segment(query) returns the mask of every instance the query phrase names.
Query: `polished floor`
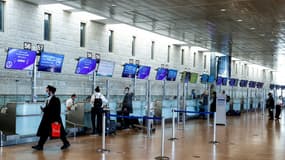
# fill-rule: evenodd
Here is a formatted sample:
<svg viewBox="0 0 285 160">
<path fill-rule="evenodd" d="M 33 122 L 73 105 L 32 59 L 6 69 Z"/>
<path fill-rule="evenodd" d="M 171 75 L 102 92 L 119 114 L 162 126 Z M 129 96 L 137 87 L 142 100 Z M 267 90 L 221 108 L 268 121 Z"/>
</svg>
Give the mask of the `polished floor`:
<svg viewBox="0 0 285 160">
<path fill-rule="evenodd" d="M 239 117 L 227 117 L 227 126 L 217 126 L 217 138 L 218 144 L 213 144 L 209 143 L 213 137 L 213 127 L 207 125 L 207 120 L 192 120 L 188 121 L 184 130 L 180 129 L 176 129 L 176 136 L 179 140 L 173 141 L 166 140 L 171 136 L 171 124 L 166 125 L 166 130 L 165 135 L 166 139 L 165 144 L 165 156 L 172 160 L 285 160 L 285 120 L 284 116 L 278 121 L 268 120 L 268 117 L 260 112 L 245 113 Z M 119 131 L 116 136 L 106 136 L 106 148 L 112 150 L 108 153 L 103 154 L 97 152 L 97 148 L 101 148 L 101 136 L 84 136 L 74 138 L 70 137 L 71 147 L 64 151 L 60 151 L 61 142 L 55 140 L 49 141 L 45 146 L 44 151 L 37 151 L 30 149 L 34 143 L 11 146 L 1 148 L 0 157 L 1 160 L 87 160 L 151 160 L 160 155 L 160 129 L 148 139 L 143 132 L 139 131 L 127 130 Z"/>
</svg>

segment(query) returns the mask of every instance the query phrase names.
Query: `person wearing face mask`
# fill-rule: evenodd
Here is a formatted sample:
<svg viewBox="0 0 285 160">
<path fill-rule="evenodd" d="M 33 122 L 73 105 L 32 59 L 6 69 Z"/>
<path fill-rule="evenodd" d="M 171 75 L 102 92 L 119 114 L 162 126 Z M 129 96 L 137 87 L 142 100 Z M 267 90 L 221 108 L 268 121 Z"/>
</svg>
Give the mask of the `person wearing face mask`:
<svg viewBox="0 0 285 160">
<path fill-rule="evenodd" d="M 51 125 L 52 123 L 57 122 L 61 125 L 60 132 L 60 139 L 62 140 L 63 144 L 63 146 L 61 148 L 62 150 L 67 149 L 70 145 L 66 137 L 66 133 L 62 123 L 62 120 L 60 115 L 61 113 L 61 105 L 60 100 L 59 98 L 55 96 L 56 88 L 52 86 L 48 85 L 46 88 L 46 93 L 48 94 L 48 98 L 46 102 L 46 106 L 43 108 L 42 109 L 43 115 L 36 135 L 40 137 L 40 138 L 37 145 L 31 147 L 36 150 L 43 150 L 44 145 L 49 136 L 50 138 L 51 136 L 52 130 Z"/>
<path fill-rule="evenodd" d="M 134 95 L 133 93 L 129 93 L 129 87 L 125 87 L 124 93 L 125 93 L 122 104 L 122 115 L 125 116 L 129 116 L 131 112 L 132 114 L 133 112 L 132 100 Z M 129 119 L 125 118 L 124 120 L 123 118 L 123 128 L 129 128 L 130 124 L 131 126 Z"/>
<path fill-rule="evenodd" d="M 75 95 L 77 94 L 72 94 L 70 98 L 66 100 L 66 107 L 67 111 L 74 110 L 75 110 L 75 100 L 77 96 Z"/>
</svg>

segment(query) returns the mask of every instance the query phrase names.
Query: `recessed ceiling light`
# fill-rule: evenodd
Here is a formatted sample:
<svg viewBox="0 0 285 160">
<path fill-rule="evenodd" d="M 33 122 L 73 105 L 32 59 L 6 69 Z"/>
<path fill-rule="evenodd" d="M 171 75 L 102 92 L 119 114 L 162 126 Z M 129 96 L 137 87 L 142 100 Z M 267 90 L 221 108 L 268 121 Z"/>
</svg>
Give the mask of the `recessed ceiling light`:
<svg viewBox="0 0 285 160">
<path fill-rule="evenodd" d="M 255 27 L 251 27 L 250 30 L 255 30 L 256 28 Z"/>
<path fill-rule="evenodd" d="M 240 19 L 237 19 L 237 22 L 242 22 L 244 20 Z"/>
<path fill-rule="evenodd" d="M 259 35 L 263 37 L 266 35 L 262 33 L 262 34 Z"/>
<path fill-rule="evenodd" d="M 273 39 L 268 40 L 271 42 L 272 42 L 275 40 Z"/>
<path fill-rule="evenodd" d="M 227 10 L 223 8 L 219 10 L 221 11 L 222 12 L 228 11 Z"/>
</svg>

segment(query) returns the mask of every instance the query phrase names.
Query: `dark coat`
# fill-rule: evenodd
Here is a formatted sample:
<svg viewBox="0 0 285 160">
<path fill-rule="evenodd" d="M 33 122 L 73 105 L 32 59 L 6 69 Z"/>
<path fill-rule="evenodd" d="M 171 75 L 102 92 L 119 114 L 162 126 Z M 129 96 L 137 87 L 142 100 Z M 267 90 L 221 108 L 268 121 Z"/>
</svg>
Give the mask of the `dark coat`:
<svg viewBox="0 0 285 160">
<path fill-rule="evenodd" d="M 210 112 L 216 112 L 216 95 L 214 95 L 213 98 L 213 100 L 210 106 Z"/>
<path fill-rule="evenodd" d="M 129 113 L 133 113 L 132 99 L 134 94 L 132 93 L 128 93 L 126 94 L 125 94 L 122 105 L 122 110 L 123 112 L 125 108 L 128 112 Z"/>
<path fill-rule="evenodd" d="M 270 108 L 273 109 L 274 107 L 274 100 L 272 96 L 269 96 L 267 100 L 266 101 L 266 108 Z"/>
<path fill-rule="evenodd" d="M 50 100 L 50 101 L 45 107 L 42 111 L 43 111 L 43 115 L 37 132 L 37 136 L 51 136 L 51 124 L 54 122 L 59 122 L 61 125 L 61 134 L 67 135 L 66 134 L 66 133 L 63 126 L 62 120 L 60 115 L 61 113 L 61 104 L 59 98 L 58 98 L 55 96 L 53 96 Z"/>
</svg>

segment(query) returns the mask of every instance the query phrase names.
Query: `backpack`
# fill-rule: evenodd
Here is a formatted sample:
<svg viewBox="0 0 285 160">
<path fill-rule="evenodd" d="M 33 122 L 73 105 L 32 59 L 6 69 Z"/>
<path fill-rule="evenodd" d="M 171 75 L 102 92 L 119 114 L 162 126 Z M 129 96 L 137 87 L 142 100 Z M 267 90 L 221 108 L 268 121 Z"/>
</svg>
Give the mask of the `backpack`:
<svg viewBox="0 0 285 160">
<path fill-rule="evenodd" d="M 94 102 L 93 106 L 94 104 L 94 108 L 101 108 L 101 107 L 103 103 L 101 98 L 100 97 L 98 98 L 95 97 Z"/>
</svg>

